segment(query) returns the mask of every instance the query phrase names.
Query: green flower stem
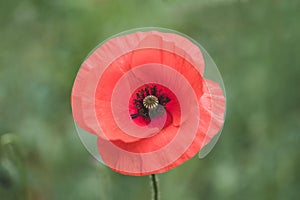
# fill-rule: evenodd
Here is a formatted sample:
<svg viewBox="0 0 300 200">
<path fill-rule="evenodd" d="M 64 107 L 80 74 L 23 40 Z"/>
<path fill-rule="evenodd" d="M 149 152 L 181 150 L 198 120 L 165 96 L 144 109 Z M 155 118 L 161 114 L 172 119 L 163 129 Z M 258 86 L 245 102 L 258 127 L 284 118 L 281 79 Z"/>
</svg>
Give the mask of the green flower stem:
<svg viewBox="0 0 300 200">
<path fill-rule="evenodd" d="M 152 186 L 152 200 L 159 200 L 159 190 L 158 179 L 156 175 L 157 174 L 151 174 L 150 177 L 151 182 Z"/>
</svg>

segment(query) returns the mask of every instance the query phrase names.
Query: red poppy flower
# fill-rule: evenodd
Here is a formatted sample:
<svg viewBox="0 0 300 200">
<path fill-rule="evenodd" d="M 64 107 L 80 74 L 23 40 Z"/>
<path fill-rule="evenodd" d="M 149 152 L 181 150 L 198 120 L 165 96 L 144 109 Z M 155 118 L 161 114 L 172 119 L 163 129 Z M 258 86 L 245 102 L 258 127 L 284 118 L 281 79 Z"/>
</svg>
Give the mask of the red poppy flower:
<svg viewBox="0 0 300 200">
<path fill-rule="evenodd" d="M 148 30 L 129 33 L 112 38 L 98 46 L 82 65 L 75 80 L 71 97 L 73 116 L 80 128 L 97 136 L 97 149 L 104 163 L 113 170 L 123 174 L 132 175 L 145 175 L 164 172 L 179 165 L 196 154 L 218 134 L 224 123 L 225 99 L 222 88 L 217 82 L 204 78 L 206 64 L 201 50 L 195 43 L 183 36 L 173 33 Z"/>
</svg>

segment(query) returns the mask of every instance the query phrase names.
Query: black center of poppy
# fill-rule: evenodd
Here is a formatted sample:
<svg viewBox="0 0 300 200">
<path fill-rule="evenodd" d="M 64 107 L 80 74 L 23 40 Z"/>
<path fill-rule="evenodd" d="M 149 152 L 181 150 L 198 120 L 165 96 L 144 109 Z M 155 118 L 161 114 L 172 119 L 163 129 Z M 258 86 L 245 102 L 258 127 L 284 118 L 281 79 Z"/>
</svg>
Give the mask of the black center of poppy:
<svg viewBox="0 0 300 200">
<path fill-rule="evenodd" d="M 138 91 L 134 100 L 133 101 L 134 106 L 137 110 L 137 113 L 131 114 L 131 118 L 134 119 L 140 116 L 147 120 L 151 121 L 149 113 L 151 112 L 151 118 L 156 118 L 161 116 L 164 115 L 165 111 L 166 105 L 170 100 L 161 90 L 157 90 L 157 86 L 155 85 L 150 86 L 150 88 L 147 84 L 146 86 Z"/>
</svg>

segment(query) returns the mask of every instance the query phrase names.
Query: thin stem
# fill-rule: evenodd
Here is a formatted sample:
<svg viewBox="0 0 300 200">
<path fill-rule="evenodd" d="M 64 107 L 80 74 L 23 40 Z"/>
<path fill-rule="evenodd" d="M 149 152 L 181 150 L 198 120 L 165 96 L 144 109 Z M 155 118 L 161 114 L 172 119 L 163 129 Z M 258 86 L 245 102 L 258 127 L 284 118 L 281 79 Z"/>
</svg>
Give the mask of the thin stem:
<svg viewBox="0 0 300 200">
<path fill-rule="evenodd" d="M 150 177 L 151 182 L 152 186 L 152 199 L 155 200 L 159 200 L 159 189 L 158 180 L 156 174 L 151 174 Z"/>
</svg>

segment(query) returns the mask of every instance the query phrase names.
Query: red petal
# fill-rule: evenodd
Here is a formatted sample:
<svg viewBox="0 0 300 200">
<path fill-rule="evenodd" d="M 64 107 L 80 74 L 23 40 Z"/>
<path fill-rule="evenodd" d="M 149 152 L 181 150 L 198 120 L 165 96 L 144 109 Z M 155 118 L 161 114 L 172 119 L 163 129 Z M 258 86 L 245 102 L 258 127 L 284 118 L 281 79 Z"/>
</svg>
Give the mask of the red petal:
<svg viewBox="0 0 300 200">
<path fill-rule="evenodd" d="M 204 61 L 200 49 L 186 38 L 176 34 L 170 33 L 163 33 L 155 31 L 149 32 L 138 32 L 131 34 L 114 38 L 111 39 L 99 46 L 85 61 L 82 65 L 75 80 L 71 96 L 72 100 L 71 100 L 73 116 L 78 125 L 82 128 L 91 133 L 96 133 L 100 134 L 102 132 L 97 123 L 94 110 L 94 96 L 98 80 L 102 75 L 103 71 L 117 58 L 122 55 L 132 51 L 136 49 L 147 48 L 164 49 L 174 53 L 180 55 L 194 65 L 199 72 L 203 75 L 204 67 Z M 124 63 L 118 63 L 122 65 Z"/>
</svg>

